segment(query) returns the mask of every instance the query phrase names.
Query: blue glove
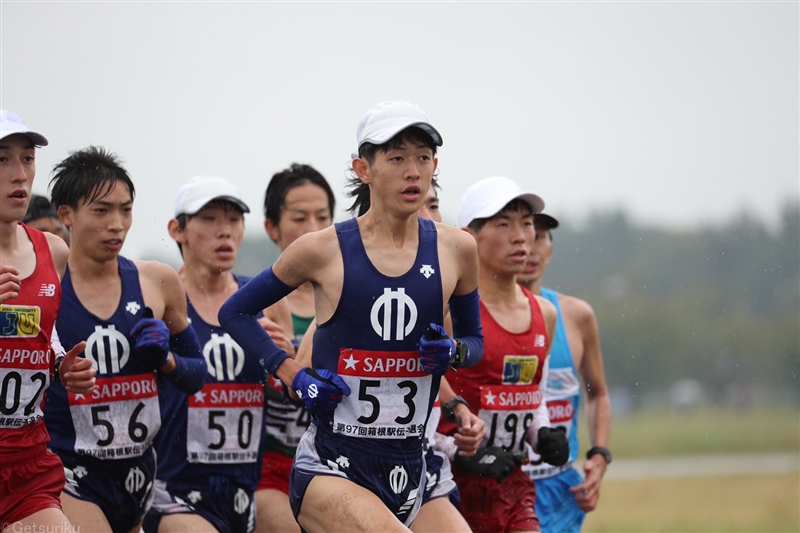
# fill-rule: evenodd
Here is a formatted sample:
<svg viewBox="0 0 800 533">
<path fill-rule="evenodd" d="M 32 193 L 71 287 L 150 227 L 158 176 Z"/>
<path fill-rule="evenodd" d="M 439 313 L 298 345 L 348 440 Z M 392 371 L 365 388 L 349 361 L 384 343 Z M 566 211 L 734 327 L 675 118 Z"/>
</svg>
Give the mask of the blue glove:
<svg viewBox="0 0 800 533">
<path fill-rule="evenodd" d="M 444 375 L 453 358 L 455 351 L 455 341 L 448 336 L 446 331 L 442 326 L 431 323 L 426 332 L 420 340 L 419 347 L 421 364 L 424 370 L 431 375 L 440 376 Z"/>
<path fill-rule="evenodd" d="M 159 369 L 167 363 L 169 352 L 169 341 L 170 333 L 164 321 L 153 318 L 153 312 L 149 307 L 145 307 L 143 314 L 143 318 L 138 321 L 131 330 L 130 334 L 135 340 L 135 350 L 139 353 L 150 359 L 155 369 Z"/>
<path fill-rule="evenodd" d="M 320 414 L 332 412 L 341 401 L 343 396 L 351 394 L 351 389 L 338 374 L 326 369 L 316 369 L 305 367 L 295 375 L 291 385 L 292 390 L 297 394 L 305 407 L 311 413 Z"/>
</svg>

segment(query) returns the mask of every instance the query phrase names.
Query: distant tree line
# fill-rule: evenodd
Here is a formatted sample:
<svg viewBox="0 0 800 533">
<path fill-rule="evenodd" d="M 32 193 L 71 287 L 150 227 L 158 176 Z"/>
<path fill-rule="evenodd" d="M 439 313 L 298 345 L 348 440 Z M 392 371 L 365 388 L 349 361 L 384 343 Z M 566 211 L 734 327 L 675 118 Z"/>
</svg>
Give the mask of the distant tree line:
<svg viewBox="0 0 800 533">
<path fill-rule="evenodd" d="M 679 231 L 646 227 L 634 223 L 621 211 L 594 213 L 582 227 L 572 226 L 566 220 L 554 233 L 554 256 L 545 279 L 546 286 L 583 298 L 593 306 L 598 317 L 607 376 L 611 387 L 625 388 L 635 394 L 667 389 L 680 378 L 695 378 L 705 385 L 712 399 L 757 387 L 798 394 L 800 363 L 800 203 L 783 207 L 779 231 L 770 230 L 764 222 L 745 214 L 721 226 Z M 238 272 L 254 274 L 273 262 L 279 251 L 266 237 L 244 242 Z"/>
</svg>

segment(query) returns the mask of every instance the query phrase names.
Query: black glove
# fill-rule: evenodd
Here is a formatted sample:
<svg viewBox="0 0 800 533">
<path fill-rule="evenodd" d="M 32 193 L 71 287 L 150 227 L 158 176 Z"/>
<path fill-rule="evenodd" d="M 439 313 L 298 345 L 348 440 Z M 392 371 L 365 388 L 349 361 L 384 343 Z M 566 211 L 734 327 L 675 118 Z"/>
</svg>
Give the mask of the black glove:
<svg viewBox="0 0 800 533">
<path fill-rule="evenodd" d="M 538 429 L 538 435 L 537 452 L 541 457 L 544 462 L 554 466 L 562 466 L 568 462 L 570 452 L 568 439 L 564 427 L 543 427 Z"/>
<path fill-rule="evenodd" d="M 521 459 L 515 456 L 501 447 L 480 448 L 475 455 L 471 457 L 456 456 L 453 462 L 455 466 L 479 475 L 493 477 L 500 483 L 509 476 L 517 465 L 521 464 Z"/>
</svg>

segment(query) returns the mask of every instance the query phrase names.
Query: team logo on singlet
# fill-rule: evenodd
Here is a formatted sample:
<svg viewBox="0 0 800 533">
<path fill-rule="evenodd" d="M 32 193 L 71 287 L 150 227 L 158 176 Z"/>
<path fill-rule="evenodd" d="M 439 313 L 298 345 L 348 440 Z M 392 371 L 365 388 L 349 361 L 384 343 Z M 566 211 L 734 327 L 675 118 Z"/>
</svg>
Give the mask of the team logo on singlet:
<svg viewBox="0 0 800 533">
<path fill-rule="evenodd" d="M 203 354 L 207 364 L 209 375 L 220 381 L 228 380 L 233 381 L 242 372 L 245 361 L 245 355 L 243 349 L 232 339 L 228 333 L 221 335 L 212 332 L 209 342 L 208 340 L 203 349 Z"/>
<path fill-rule="evenodd" d="M 539 360 L 537 356 L 521 356 L 505 355 L 504 360 L 503 377 L 502 384 L 531 384 L 536 374 Z"/>
<path fill-rule="evenodd" d="M 130 346 L 127 337 L 121 332 L 116 329 L 114 324 L 106 326 L 95 326 L 95 331 L 88 337 L 85 352 L 86 357 L 91 360 L 100 374 L 117 373 L 127 364 L 130 356 Z"/>
<path fill-rule="evenodd" d="M 373 330 L 385 341 L 396 340 L 401 342 L 415 327 L 418 315 L 417 308 L 412 298 L 406 294 L 404 287 L 393 290 L 389 288 L 384 288 L 384 293 L 377 298 L 371 309 L 370 317 Z M 391 338 L 394 332 L 394 339 Z"/>
<path fill-rule="evenodd" d="M 39 333 L 40 329 L 41 309 L 37 306 L 0 305 L 0 337 L 7 338 L 31 338 L 36 337 Z"/>
</svg>

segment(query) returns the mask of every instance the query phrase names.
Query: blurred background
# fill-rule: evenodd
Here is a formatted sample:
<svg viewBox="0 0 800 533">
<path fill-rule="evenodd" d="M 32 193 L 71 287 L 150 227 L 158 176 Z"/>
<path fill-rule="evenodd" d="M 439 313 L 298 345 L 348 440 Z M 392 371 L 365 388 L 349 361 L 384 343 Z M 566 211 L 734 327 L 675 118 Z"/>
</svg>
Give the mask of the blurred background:
<svg viewBox="0 0 800 533">
<path fill-rule="evenodd" d="M 96 143 L 120 154 L 137 187 L 134 222 L 123 251 L 127 257 L 179 263 L 178 250 L 165 231 L 178 188 L 194 174 L 222 175 L 241 187 L 251 207 L 238 271 L 251 275 L 271 264 L 278 252 L 264 234 L 261 207 L 268 178 L 293 162 L 309 163 L 326 175 L 338 197 L 336 221 L 346 218 L 345 178 L 359 117 L 378 101 L 399 98 L 417 102 L 444 136 L 439 168 L 441 206 L 446 224 L 455 224 L 461 194 L 472 182 L 490 175 L 506 175 L 541 195 L 562 226 L 554 231 L 554 254 L 544 284 L 590 302 L 597 315 L 614 416 L 611 445 L 614 457 L 603 486 L 599 509 L 588 516 L 584 531 L 800 531 L 800 87 L 800 4 L 793 2 L 532 2 L 528 3 L 134 2 L 1 2 L 0 11 L 0 104 L 48 136 L 51 145 L 37 152 L 36 192 L 46 193 L 50 169 L 71 151 Z"/>
</svg>

